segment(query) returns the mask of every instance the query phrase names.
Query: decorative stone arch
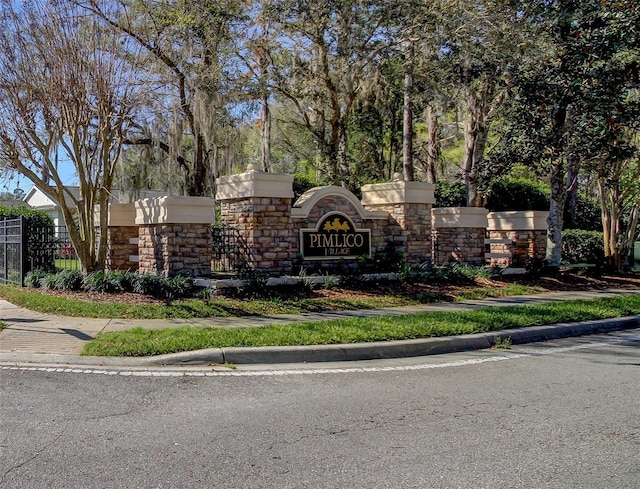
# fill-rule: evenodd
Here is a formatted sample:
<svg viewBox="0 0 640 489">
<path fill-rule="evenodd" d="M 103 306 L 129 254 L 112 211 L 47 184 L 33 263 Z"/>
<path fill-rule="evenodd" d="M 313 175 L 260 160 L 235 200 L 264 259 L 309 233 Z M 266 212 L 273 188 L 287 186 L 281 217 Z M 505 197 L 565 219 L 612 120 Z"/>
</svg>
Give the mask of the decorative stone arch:
<svg viewBox="0 0 640 489">
<path fill-rule="evenodd" d="M 336 186 L 323 186 L 313 188 L 305 192 L 293 205 L 291 217 L 294 219 L 308 219 L 312 211 L 320 201 L 326 198 L 335 196 L 343 198 L 352 205 L 354 209 L 359 215 L 361 219 L 387 219 L 388 213 L 381 211 L 372 211 L 366 209 L 355 195 L 344 187 Z"/>
</svg>

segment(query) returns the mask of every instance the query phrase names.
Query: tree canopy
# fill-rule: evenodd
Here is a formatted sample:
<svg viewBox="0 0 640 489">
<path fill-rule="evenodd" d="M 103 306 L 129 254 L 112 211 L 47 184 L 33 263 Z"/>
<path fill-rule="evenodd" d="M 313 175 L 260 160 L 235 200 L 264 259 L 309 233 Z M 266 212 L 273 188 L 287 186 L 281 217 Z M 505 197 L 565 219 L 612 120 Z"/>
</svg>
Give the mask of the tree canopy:
<svg viewBox="0 0 640 489">
<path fill-rule="evenodd" d="M 101 250 L 94 257 L 90 214 L 95 204 L 106 206 L 106 193 L 113 187 L 162 190 L 182 195 L 214 195 L 217 177 L 255 163 L 265 171 L 286 171 L 323 184 L 339 184 L 356 190 L 362 184 L 387 180 L 400 170 L 405 178 L 465 186 L 468 205 L 485 206 L 497 177 L 505 176 L 517 164 L 550 188 L 548 261 L 559 264 L 565 204 L 580 193 L 600 200 L 607 256 L 611 266 L 619 268 L 637 232 L 640 99 L 640 3 L 636 0 L 485 0 L 466 2 L 455 0 L 333 0 L 325 3 L 300 0 L 41 0 L 19 3 L 2 0 L 0 59 L 0 171 L 20 171 L 58 203 L 70 198 L 56 170 L 61 161 L 73 163 L 82 194 L 64 219 L 80 223 L 74 241 L 87 243 L 86 267 L 102 266 Z"/>
</svg>

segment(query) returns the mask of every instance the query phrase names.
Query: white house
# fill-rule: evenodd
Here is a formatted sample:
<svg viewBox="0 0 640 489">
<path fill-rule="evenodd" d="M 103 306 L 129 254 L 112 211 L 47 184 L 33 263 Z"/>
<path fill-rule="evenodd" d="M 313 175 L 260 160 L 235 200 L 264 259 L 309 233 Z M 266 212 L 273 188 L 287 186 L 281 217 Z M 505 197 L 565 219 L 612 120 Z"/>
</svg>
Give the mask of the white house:
<svg viewBox="0 0 640 489">
<path fill-rule="evenodd" d="M 63 215 L 59 205 L 46 195 L 34 185 L 24 196 L 23 201 L 30 207 L 35 210 L 43 211 L 51 216 L 53 220 L 57 236 L 67 230 L 66 229 Z M 78 198 L 79 194 L 79 187 L 68 187 L 74 198 Z M 73 206 L 73 203 L 69 198 L 66 205 Z"/>
<path fill-rule="evenodd" d="M 64 234 L 66 231 L 64 217 L 59 205 L 50 198 L 34 185 L 25 195 L 23 199 L 24 203 L 35 210 L 44 211 L 52 217 L 57 235 Z M 132 191 L 131 192 L 114 189 L 112 192 L 112 203 L 128 203 L 134 200 L 144 198 L 164 196 L 166 192 L 148 190 Z M 80 196 L 79 187 L 69 186 L 67 188 L 76 199 Z M 73 208 L 75 206 L 68 196 L 67 199 L 67 205 Z"/>
</svg>

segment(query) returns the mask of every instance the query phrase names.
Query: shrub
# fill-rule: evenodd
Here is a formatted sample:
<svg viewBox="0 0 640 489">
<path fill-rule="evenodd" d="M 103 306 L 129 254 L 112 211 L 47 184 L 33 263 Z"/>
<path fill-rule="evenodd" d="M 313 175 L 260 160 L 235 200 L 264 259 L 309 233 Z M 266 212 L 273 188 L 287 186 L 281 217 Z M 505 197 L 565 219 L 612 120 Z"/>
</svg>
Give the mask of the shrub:
<svg viewBox="0 0 640 489">
<path fill-rule="evenodd" d="M 402 281 L 423 283 L 432 282 L 440 282 L 460 284 L 473 284 L 477 278 L 490 278 L 492 272 L 483 266 L 463 265 L 454 261 L 445 264 L 429 266 L 425 265 L 417 265 L 405 264 L 401 266 L 397 274 L 398 278 Z"/>
<path fill-rule="evenodd" d="M 362 264 L 358 262 L 348 262 L 341 259 L 337 266 L 336 272 L 339 276 L 339 284 L 341 288 L 356 290 L 362 288 L 367 280 Z"/>
<path fill-rule="evenodd" d="M 73 291 L 82 290 L 83 276 L 81 272 L 77 270 L 61 270 L 61 271 L 44 276 L 41 282 L 43 288 L 55 290 Z"/>
<path fill-rule="evenodd" d="M 33 287 L 38 288 L 42 286 L 43 279 L 49 274 L 45 270 L 39 269 L 35 269 L 35 270 L 28 272 L 25 276 L 24 282 L 26 287 Z"/>
<path fill-rule="evenodd" d="M 189 275 L 182 273 L 178 273 L 176 274 L 165 278 L 165 298 L 169 299 L 186 297 L 191 296 L 195 293 L 196 289 L 194 278 Z"/>
<path fill-rule="evenodd" d="M 129 292 L 134 292 L 138 280 L 139 274 L 128 271 L 114 270 L 107 272 L 110 277 L 110 281 L 118 283 L 122 291 Z"/>
<path fill-rule="evenodd" d="M 0 220 L 7 219 L 15 219 L 23 216 L 29 225 L 48 225 L 53 226 L 53 219 L 45 212 L 29 208 L 24 205 L 21 205 L 16 207 L 10 207 L 0 206 Z"/>
<path fill-rule="evenodd" d="M 137 275 L 137 279 L 133 284 L 133 292 L 148 295 L 152 297 L 169 301 L 174 299 L 193 295 L 196 289 L 195 282 L 191 276 L 180 273 L 169 277 L 165 277 L 161 275 L 147 274 Z M 131 277 L 126 276 L 128 280 Z"/>
<path fill-rule="evenodd" d="M 517 179 L 504 179 L 494 182 L 487 200 L 486 207 L 491 211 L 514 211 L 537 210 L 549 210 L 549 192 L 545 186 L 534 181 L 519 178 Z"/>
<path fill-rule="evenodd" d="M 162 297 L 164 289 L 163 277 L 159 275 L 149 274 L 139 275 L 134 287 L 134 292 L 140 294 L 149 295 L 153 297 Z"/>
<path fill-rule="evenodd" d="M 589 198 L 583 192 L 578 192 L 576 196 L 576 202 L 575 219 L 571 219 L 567 206 L 565 206 L 564 215 L 564 229 L 578 229 L 592 231 L 602 231 L 601 210 L 600 203 L 597 199 Z"/>
<path fill-rule="evenodd" d="M 562 231 L 562 260 L 567 263 L 573 264 L 580 263 L 588 263 L 595 264 L 599 270 L 604 266 L 604 254 L 603 233 L 598 231 L 588 231 L 572 229 Z"/>
<path fill-rule="evenodd" d="M 437 265 L 428 269 L 430 277 L 433 280 L 450 283 L 461 284 L 469 284 L 474 283 L 476 278 L 490 278 L 491 272 L 482 266 L 463 265 L 458 262 L 454 261 L 441 265 Z"/>
<path fill-rule="evenodd" d="M 357 265 L 362 273 L 376 273 L 395 272 L 405 261 L 404 254 L 401 252 L 390 248 L 385 251 L 376 251 L 372 257 L 365 255 L 357 257 L 356 261 Z"/>
<path fill-rule="evenodd" d="M 93 292 L 106 293 L 129 291 L 133 291 L 133 280 L 135 280 L 134 274 L 121 271 L 96 271 L 86 275 L 83 280 L 83 286 L 85 290 Z"/>
<path fill-rule="evenodd" d="M 244 267 L 239 274 L 239 278 L 244 281 L 244 285 L 238 289 L 238 295 L 250 298 L 268 297 L 269 293 L 267 286 L 268 279 L 269 277 L 263 272 L 252 269 L 254 268 Z"/>
<path fill-rule="evenodd" d="M 466 206 L 467 200 L 467 192 L 465 184 L 461 182 L 451 183 L 444 181 L 438 181 L 435 185 L 435 201 L 436 199 L 435 207 L 462 207 Z"/>
<path fill-rule="evenodd" d="M 427 272 L 423 266 L 415 264 L 403 263 L 398 269 L 396 273 L 397 278 L 402 282 L 411 283 L 423 283 L 427 281 L 429 276 L 429 272 Z"/>
<path fill-rule="evenodd" d="M 308 176 L 300 173 L 293 174 L 294 179 L 293 182 L 294 200 L 296 200 L 303 194 L 307 191 L 314 187 L 318 186 L 318 183 Z"/>
</svg>

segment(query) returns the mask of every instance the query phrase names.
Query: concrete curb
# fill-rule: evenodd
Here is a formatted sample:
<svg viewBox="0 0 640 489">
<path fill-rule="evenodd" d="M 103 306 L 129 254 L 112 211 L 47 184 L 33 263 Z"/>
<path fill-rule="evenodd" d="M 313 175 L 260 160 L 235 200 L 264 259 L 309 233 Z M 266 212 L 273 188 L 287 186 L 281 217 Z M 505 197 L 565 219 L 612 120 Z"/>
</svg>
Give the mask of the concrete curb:
<svg viewBox="0 0 640 489">
<path fill-rule="evenodd" d="M 335 362 L 409 357 L 487 349 L 494 345 L 497 338 L 505 339 L 509 338 L 512 344 L 520 344 L 622 330 L 640 326 L 640 315 L 619 318 L 529 327 L 466 335 L 408 340 L 349 344 L 276 347 L 216 348 L 139 358 L 119 357 L 96 357 L 73 355 L 13 353 L 0 353 L 0 364 L 12 364 L 34 363 L 50 365 L 106 366 L 115 367 L 146 367 L 235 364 L 262 364 Z"/>
<path fill-rule="evenodd" d="M 329 362 L 398 358 L 485 349 L 494 345 L 498 337 L 504 339 L 510 338 L 512 344 L 521 344 L 598 333 L 603 333 L 640 326 L 640 315 L 620 318 L 530 327 L 467 335 L 395 341 L 330 345 L 223 348 L 200 350 L 190 352 L 162 355 L 147 360 L 149 365 L 195 365 L 228 363 L 233 364 L 261 364 Z"/>
</svg>

